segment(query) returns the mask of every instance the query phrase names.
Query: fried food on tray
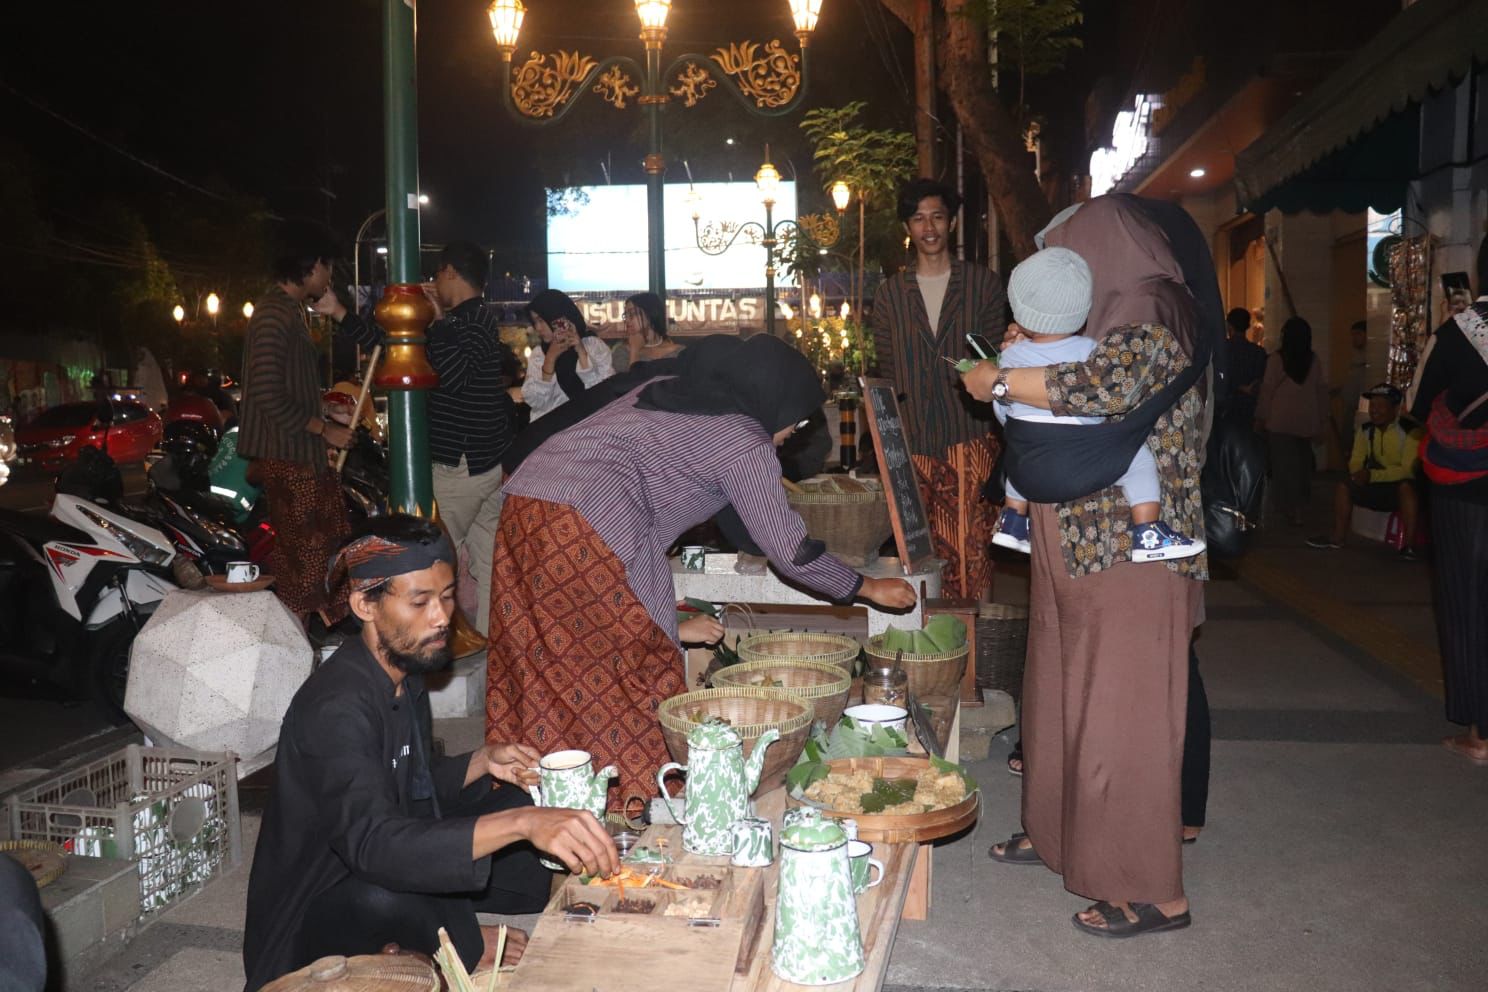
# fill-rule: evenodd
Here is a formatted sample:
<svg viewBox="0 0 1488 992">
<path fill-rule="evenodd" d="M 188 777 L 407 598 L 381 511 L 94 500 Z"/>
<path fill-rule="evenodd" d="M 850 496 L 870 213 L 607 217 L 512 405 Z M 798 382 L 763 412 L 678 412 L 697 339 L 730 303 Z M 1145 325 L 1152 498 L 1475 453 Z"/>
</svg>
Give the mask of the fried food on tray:
<svg viewBox="0 0 1488 992">
<path fill-rule="evenodd" d="M 847 772 L 834 771 L 825 778 L 811 784 L 804 792 L 806 798 L 834 811 L 865 814 L 864 799 L 876 793 L 900 794 L 909 792 L 908 785 L 913 782 L 913 793 L 903 801 L 871 810 L 874 814 L 889 815 L 917 814 L 950 807 L 962 801 L 967 793 L 965 781 L 956 771 L 941 771 L 932 767 L 921 770 L 914 779 L 878 779 L 863 769 Z"/>
</svg>

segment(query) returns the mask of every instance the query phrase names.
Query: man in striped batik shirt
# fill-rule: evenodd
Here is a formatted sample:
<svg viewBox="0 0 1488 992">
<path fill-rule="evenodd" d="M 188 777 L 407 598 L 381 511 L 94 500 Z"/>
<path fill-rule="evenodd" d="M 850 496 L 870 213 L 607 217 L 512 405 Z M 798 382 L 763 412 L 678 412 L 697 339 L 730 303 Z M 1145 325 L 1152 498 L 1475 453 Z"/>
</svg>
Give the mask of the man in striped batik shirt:
<svg viewBox="0 0 1488 992">
<path fill-rule="evenodd" d="M 1006 294 L 997 272 L 954 258 L 950 243 L 961 198 L 952 188 L 923 177 L 910 183 L 900 192 L 898 212 L 916 252 L 913 266 L 883 281 L 874 298 L 871 321 L 881 375 L 893 381 L 900 401 L 907 439 L 926 507 L 937 557 L 945 560 L 942 589 L 944 596 L 982 598 L 990 592 L 991 568 L 988 551 L 996 508 L 982 498 L 981 489 L 995 466 L 998 445 L 991 433 L 994 416 L 990 406 L 973 400 L 963 389 L 953 368 L 941 359 L 979 358 L 966 339 L 969 333 L 980 335 L 993 347 L 999 346 L 1006 326 Z"/>
</svg>

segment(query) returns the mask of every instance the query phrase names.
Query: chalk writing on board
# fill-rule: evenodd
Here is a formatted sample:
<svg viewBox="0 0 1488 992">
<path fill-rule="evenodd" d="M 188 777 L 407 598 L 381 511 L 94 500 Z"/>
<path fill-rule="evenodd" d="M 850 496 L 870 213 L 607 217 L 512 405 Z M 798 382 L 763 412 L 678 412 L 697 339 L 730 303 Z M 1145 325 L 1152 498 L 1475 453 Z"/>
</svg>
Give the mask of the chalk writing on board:
<svg viewBox="0 0 1488 992">
<path fill-rule="evenodd" d="M 885 482 L 885 490 L 898 551 L 907 572 L 916 571 L 922 563 L 934 555 L 927 518 L 915 474 L 893 386 L 889 380 L 863 378 L 862 382 L 867 403 L 868 424 Z"/>
</svg>

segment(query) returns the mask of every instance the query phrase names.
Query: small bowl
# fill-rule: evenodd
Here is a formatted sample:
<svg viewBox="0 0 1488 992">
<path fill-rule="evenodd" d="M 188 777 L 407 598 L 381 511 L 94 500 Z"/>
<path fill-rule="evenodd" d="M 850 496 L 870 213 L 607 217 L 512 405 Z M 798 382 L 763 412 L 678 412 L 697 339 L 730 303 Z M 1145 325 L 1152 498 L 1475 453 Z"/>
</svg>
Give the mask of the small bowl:
<svg viewBox="0 0 1488 992">
<path fill-rule="evenodd" d="M 862 704 L 846 708 L 843 715 L 852 718 L 857 724 L 871 727 L 876 725 L 893 729 L 904 735 L 907 730 L 908 712 L 902 707 L 883 704 Z"/>
</svg>

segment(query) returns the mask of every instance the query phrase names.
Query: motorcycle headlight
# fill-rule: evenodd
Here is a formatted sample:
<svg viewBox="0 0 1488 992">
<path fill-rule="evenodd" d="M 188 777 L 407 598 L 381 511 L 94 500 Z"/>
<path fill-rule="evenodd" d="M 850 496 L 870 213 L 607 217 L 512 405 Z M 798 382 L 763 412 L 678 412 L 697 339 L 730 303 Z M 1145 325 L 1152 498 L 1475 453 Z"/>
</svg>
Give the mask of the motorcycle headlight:
<svg viewBox="0 0 1488 992">
<path fill-rule="evenodd" d="M 163 564 L 171 559 L 172 553 L 160 548 L 131 530 L 85 507 L 78 507 L 79 511 L 100 529 L 107 533 L 121 544 L 133 555 L 140 560 L 152 564 Z"/>
</svg>

